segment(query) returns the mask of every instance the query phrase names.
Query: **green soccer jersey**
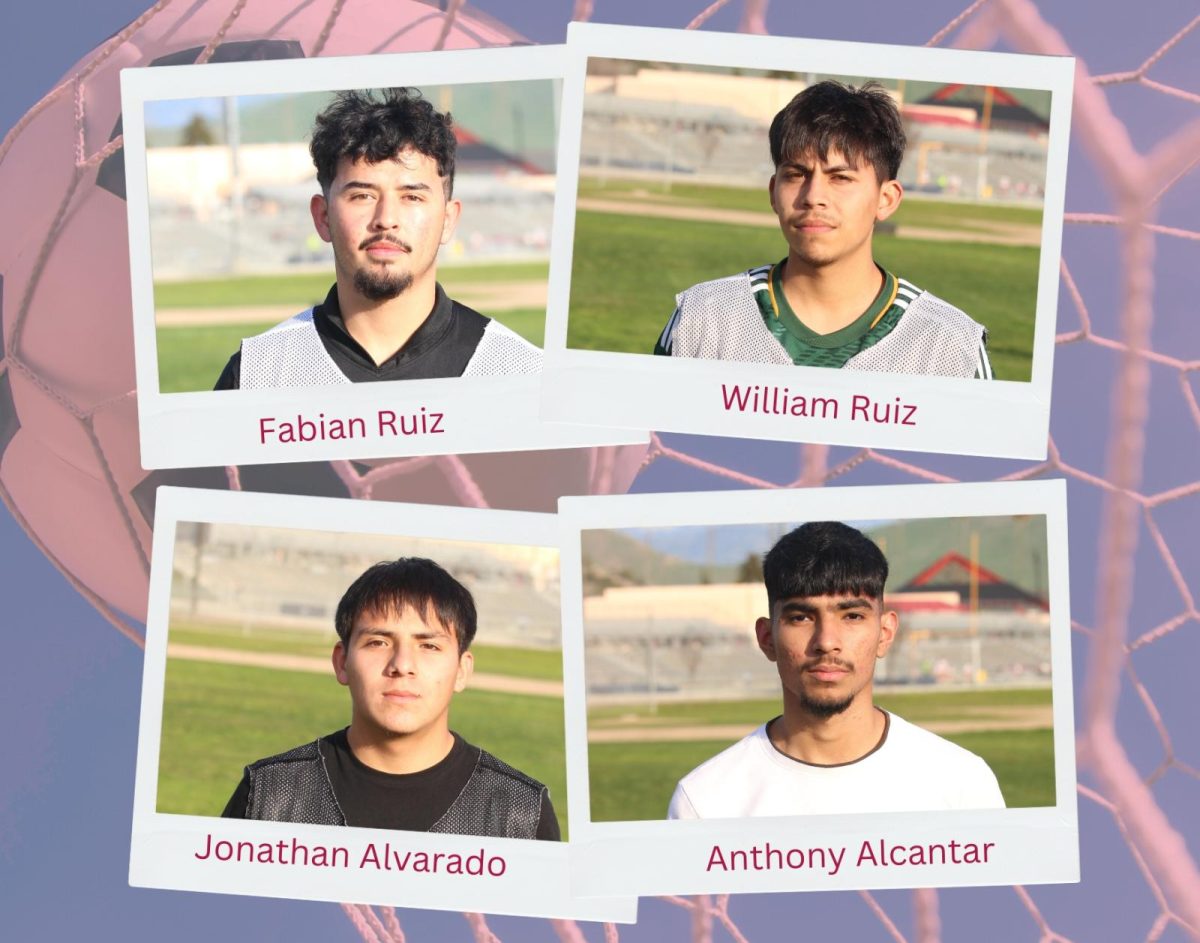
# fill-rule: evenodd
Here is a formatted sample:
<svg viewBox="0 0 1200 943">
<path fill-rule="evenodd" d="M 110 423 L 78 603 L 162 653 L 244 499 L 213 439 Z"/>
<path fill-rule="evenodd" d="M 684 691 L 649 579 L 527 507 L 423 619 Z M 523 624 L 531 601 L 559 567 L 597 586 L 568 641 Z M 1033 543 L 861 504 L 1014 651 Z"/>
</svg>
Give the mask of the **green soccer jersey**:
<svg viewBox="0 0 1200 943">
<path fill-rule="evenodd" d="M 848 326 L 827 334 L 818 334 L 805 325 L 792 309 L 782 289 L 782 272 L 785 261 L 748 270 L 750 288 L 763 322 L 795 365 L 841 369 L 853 357 L 887 337 L 900 321 L 910 303 L 923 293 L 915 285 L 880 268 L 883 278 L 882 288 L 867 309 Z M 670 355 L 680 311 L 677 307 L 655 346 L 654 354 Z M 992 374 L 984 343 L 979 343 L 975 378 L 991 379 Z"/>
<path fill-rule="evenodd" d="M 757 305 L 768 328 L 796 365 L 841 368 L 849 359 L 886 337 L 899 321 L 906 307 L 921 292 L 916 287 L 882 269 L 884 279 L 881 289 L 867 310 L 847 326 L 828 334 L 819 334 L 811 330 L 796 316 L 782 289 L 783 262 L 750 273 Z"/>
</svg>

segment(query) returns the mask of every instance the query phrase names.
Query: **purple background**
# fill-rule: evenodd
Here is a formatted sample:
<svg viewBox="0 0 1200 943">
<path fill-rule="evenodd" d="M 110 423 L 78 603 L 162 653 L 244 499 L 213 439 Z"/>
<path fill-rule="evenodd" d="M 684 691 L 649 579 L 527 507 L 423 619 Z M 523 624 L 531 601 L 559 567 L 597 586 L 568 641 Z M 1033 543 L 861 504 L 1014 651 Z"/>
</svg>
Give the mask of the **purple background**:
<svg viewBox="0 0 1200 943">
<path fill-rule="evenodd" d="M 9 733 L 0 797 L 0 924 L 9 939 L 111 938 L 357 940 L 359 936 L 336 905 L 130 889 L 126 880 L 142 652 L 110 627 L 47 562 L 7 514 L 0 514 L 0 592 L 9 600 L 5 621 L 8 657 L 0 668 L 0 698 Z M 1082 884 L 1029 889 L 1051 930 L 1071 940 L 1143 940 L 1162 911 L 1109 812 L 1080 797 Z M 0 50 L 8 79 L 0 88 L 0 127 L 9 128 L 85 53 L 142 11 L 148 0 L 110 0 L 90 5 L 44 0 L 6 8 Z M 1085 3 L 1045 0 L 1038 8 L 1094 75 L 1135 68 L 1195 14 L 1168 0 Z M 1110 390 L 1119 354 L 1081 342 L 1057 348 L 1052 435 L 1066 465 L 1103 478 L 1110 444 Z M 802 4 L 774 0 L 767 26 L 775 34 L 922 44 L 962 10 L 966 2 Z M 856 893 L 738 896 L 729 905 L 736 926 L 752 941 L 783 939 L 895 940 Z M 1131 663 L 1168 730 L 1179 763 L 1200 766 L 1192 682 L 1197 625 L 1194 617 L 1179 629 L 1132 654 Z M 1200 431 L 1185 405 L 1177 369 L 1155 366 L 1152 375 L 1142 494 L 1193 484 L 1200 478 Z M 1200 334 L 1195 319 L 1197 241 L 1161 235 L 1156 239 L 1153 350 L 1200 363 Z M 1067 225 L 1063 255 L 1087 303 L 1096 334 L 1118 339 L 1121 271 L 1113 227 Z M 1012 888 L 940 891 L 942 939 L 1036 940 L 1043 934 Z M 1070 475 L 1072 615 L 1086 627 L 1095 621 L 1103 488 Z M 1197 102 L 1128 83 L 1105 90 L 1111 107 L 1142 154 L 1200 113 Z M 1127 640 L 1188 609 L 1143 524 L 1136 554 Z M 672 435 L 667 445 L 782 485 L 798 478 L 801 448 Z M 1117 715 L 1117 735 L 1140 774 L 1149 775 L 1168 755 L 1149 712 L 1126 678 Z M 1198 492 L 1167 503 L 1152 515 L 1185 576 L 1200 572 Z M 701 0 L 596 0 L 594 21 L 681 27 L 705 5 Z M 1153 798 L 1195 852 L 1200 792 L 1195 774 L 1174 765 L 1152 784 Z M 478 4 L 537 42 L 560 41 L 572 4 L 486 0 Z M 1067 212 L 1114 212 L 1114 197 L 1075 137 L 1068 177 Z M 643 900 L 639 926 L 621 929 L 621 940 L 690 940 L 690 915 L 666 901 Z M 1187 36 L 1148 72 L 1157 81 L 1200 93 L 1200 31 Z M 1021 472 L 1028 463 L 900 454 L 898 459 L 951 477 L 983 480 Z M 712 488 L 732 484 L 665 457 L 655 461 L 634 486 L 643 491 Z M 410 941 L 473 939 L 461 915 L 405 911 L 399 916 Z M 1187 229 L 1200 217 L 1200 172 L 1193 171 L 1171 190 L 1158 209 L 1160 223 Z M 557 939 L 544 921 L 491 918 L 488 925 L 506 942 Z M 911 892 L 875 894 L 904 939 L 915 939 Z M 869 459 L 832 484 L 913 481 L 915 476 Z M 1084 690 L 1089 638 L 1077 632 L 1075 640 L 1076 692 Z M 1059 333 L 1076 330 L 1080 319 L 1065 291 L 1060 298 Z M 735 29 L 740 1 L 712 19 L 710 28 Z M 1193 939 L 1180 925 L 1170 923 L 1159 940 Z M 105 535 L 80 533 L 78 538 L 104 552 Z M 1184 884 L 1177 899 L 1197 901 L 1200 889 Z M 832 449 L 830 468 L 857 453 Z M 1096 786 L 1085 768 L 1080 781 Z"/>
</svg>

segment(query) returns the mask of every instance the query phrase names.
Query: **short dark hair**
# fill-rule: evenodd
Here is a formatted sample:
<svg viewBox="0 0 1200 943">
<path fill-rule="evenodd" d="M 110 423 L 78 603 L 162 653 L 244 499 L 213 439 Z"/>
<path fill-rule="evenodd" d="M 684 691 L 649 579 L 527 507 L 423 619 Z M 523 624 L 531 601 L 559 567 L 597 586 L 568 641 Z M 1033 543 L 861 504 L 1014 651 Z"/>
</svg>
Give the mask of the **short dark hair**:
<svg viewBox="0 0 1200 943">
<path fill-rule="evenodd" d="M 456 141 L 450 113 L 439 113 L 415 88 L 386 88 L 376 93 L 369 90 L 339 91 L 331 104 L 317 116 L 309 147 L 317 173 L 318 182 L 326 196 L 342 157 L 376 163 L 395 158 L 402 151 L 411 148 L 435 161 L 448 199 L 452 193 L 455 168 Z"/>
<path fill-rule="evenodd" d="M 840 522 L 811 522 L 799 526 L 782 537 L 767 554 L 763 562 L 763 572 L 770 606 L 781 600 L 832 595 L 859 595 L 882 602 L 888 571 L 887 560 L 876 544 L 860 531 Z"/>
<path fill-rule="evenodd" d="M 823 81 L 805 89 L 794 97 L 773 119 L 769 133 L 771 155 L 776 170 L 785 162 L 813 153 L 824 162 L 830 150 L 837 149 L 856 167 L 865 161 L 874 167 L 877 179 L 880 183 L 897 178 L 906 147 L 906 138 L 900 113 L 891 97 L 879 83 L 869 82 L 858 88 L 833 81 Z"/>
<path fill-rule="evenodd" d="M 358 577 L 345 592 L 338 605 L 335 618 L 335 627 L 342 644 L 347 646 L 355 623 L 363 613 L 398 614 L 410 608 L 419 613 L 422 619 L 429 623 L 430 608 L 442 624 L 454 633 L 461 654 L 468 649 L 476 633 L 477 613 L 473 597 L 467 588 L 433 560 L 416 557 L 406 557 L 375 564 Z"/>
</svg>

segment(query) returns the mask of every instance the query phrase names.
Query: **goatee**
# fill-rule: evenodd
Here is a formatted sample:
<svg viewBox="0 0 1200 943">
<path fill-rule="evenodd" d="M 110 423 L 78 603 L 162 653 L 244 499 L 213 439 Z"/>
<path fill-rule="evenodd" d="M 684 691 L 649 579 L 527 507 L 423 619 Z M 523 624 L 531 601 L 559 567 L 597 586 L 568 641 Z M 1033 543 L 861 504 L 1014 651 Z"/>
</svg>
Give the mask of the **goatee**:
<svg viewBox="0 0 1200 943">
<path fill-rule="evenodd" d="M 411 272 L 392 274 L 361 269 L 355 272 L 354 281 L 355 287 L 362 296 L 372 301 L 386 301 L 397 297 L 409 289 L 413 282 L 413 276 Z"/>
</svg>

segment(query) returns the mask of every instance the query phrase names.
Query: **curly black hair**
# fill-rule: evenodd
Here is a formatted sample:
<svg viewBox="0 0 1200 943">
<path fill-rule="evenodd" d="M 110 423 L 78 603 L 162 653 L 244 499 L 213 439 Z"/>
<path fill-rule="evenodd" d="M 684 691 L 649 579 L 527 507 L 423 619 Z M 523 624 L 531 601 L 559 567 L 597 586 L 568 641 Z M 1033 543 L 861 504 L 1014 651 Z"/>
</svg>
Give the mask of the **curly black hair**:
<svg viewBox="0 0 1200 943">
<path fill-rule="evenodd" d="M 378 90 L 358 90 L 339 92 L 332 103 L 317 116 L 310 143 L 310 151 L 322 191 L 327 195 L 342 157 L 376 163 L 391 159 L 409 147 L 435 161 L 448 200 L 453 192 L 456 145 L 451 115 L 438 112 L 416 89 L 401 87 Z"/>
</svg>

